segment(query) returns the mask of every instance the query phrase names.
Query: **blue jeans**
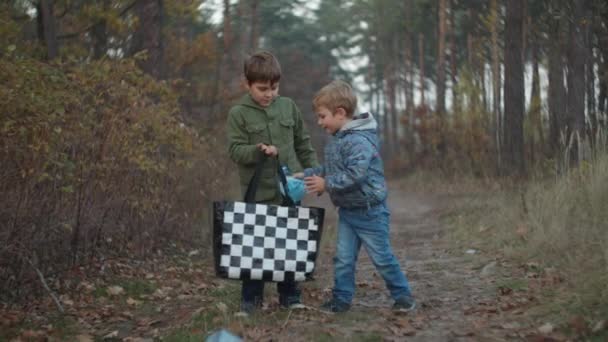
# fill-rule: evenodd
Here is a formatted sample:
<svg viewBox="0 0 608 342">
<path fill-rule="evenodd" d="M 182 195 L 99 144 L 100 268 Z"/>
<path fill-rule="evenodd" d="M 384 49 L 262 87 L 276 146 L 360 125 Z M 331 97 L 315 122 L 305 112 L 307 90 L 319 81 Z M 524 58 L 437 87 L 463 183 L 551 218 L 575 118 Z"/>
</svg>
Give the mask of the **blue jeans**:
<svg viewBox="0 0 608 342">
<path fill-rule="evenodd" d="M 335 279 L 333 294 L 334 298 L 346 303 L 351 303 L 355 290 L 355 276 L 356 262 L 361 245 L 363 245 L 377 270 L 383 278 L 392 298 L 397 299 L 403 297 L 412 297 L 408 281 L 391 249 L 389 239 L 389 223 L 390 213 L 385 202 L 375 206 L 355 209 L 340 208 L 336 256 L 334 257 Z"/>
</svg>

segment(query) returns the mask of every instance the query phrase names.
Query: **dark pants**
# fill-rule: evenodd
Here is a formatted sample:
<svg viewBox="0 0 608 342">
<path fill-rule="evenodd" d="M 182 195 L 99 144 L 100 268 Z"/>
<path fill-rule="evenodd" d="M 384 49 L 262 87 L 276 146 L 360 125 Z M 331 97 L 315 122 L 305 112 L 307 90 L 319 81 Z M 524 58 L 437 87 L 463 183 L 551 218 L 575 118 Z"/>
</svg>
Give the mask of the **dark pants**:
<svg viewBox="0 0 608 342">
<path fill-rule="evenodd" d="M 261 306 L 263 301 L 264 289 L 265 281 L 259 280 L 243 280 L 242 284 L 241 299 L 241 303 L 244 304 L 253 305 L 254 307 Z M 292 281 L 286 281 L 282 282 L 277 282 L 277 290 L 279 294 L 279 299 L 280 305 L 287 307 L 292 304 L 296 303 L 300 303 L 300 297 L 301 293 L 296 282 Z M 257 203 L 280 205 L 284 203 L 284 200 L 278 192 L 277 197 L 273 199 L 264 201 L 260 201 Z"/>
<path fill-rule="evenodd" d="M 242 303 L 252 304 L 255 306 L 262 306 L 265 281 L 259 280 L 243 280 L 241 293 L 242 295 Z M 277 282 L 277 290 L 279 294 L 279 301 L 281 305 L 286 307 L 292 304 L 300 302 L 300 296 L 301 292 L 298 287 L 296 282 L 288 281 L 283 282 Z"/>
</svg>

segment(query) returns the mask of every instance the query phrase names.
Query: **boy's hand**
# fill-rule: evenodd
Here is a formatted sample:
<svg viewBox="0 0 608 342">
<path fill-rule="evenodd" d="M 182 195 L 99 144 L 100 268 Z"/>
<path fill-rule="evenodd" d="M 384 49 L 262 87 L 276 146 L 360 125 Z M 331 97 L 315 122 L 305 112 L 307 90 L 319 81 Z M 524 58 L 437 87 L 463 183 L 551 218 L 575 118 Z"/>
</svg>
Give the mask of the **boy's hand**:
<svg viewBox="0 0 608 342">
<path fill-rule="evenodd" d="M 319 194 L 319 195 L 323 193 L 325 189 L 325 182 L 324 178 L 314 175 L 316 176 L 306 177 L 304 180 L 306 187 L 307 192 L 310 193 L 315 193 Z"/>
<path fill-rule="evenodd" d="M 273 156 L 273 157 L 278 155 L 278 149 L 273 145 L 268 145 L 261 143 L 260 143 L 256 145 L 258 149 L 268 156 Z"/>
</svg>

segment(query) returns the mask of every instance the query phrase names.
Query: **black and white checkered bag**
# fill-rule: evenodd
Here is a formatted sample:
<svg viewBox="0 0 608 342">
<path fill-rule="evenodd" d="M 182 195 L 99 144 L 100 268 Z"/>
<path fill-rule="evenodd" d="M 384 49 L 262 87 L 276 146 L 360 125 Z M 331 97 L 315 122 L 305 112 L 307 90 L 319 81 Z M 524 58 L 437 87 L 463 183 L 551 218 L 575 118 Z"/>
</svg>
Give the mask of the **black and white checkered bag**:
<svg viewBox="0 0 608 342">
<path fill-rule="evenodd" d="M 254 175 L 246 195 L 247 201 L 221 201 L 213 203 L 214 227 L 214 251 L 216 274 L 221 277 L 233 279 L 250 279 L 272 281 L 304 281 L 312 275 L 320 244 L 325 209 L 319 208 L 295 206 L 287 200 L 288 205 L 273 205 L 254 203 L 250 199 L 254 198 L 259 176 Z M 279 169 L 280 180 L 284 181 L 285 177 Z M 261 166 L 255 169 L 258 175 Z"/>
</svg>

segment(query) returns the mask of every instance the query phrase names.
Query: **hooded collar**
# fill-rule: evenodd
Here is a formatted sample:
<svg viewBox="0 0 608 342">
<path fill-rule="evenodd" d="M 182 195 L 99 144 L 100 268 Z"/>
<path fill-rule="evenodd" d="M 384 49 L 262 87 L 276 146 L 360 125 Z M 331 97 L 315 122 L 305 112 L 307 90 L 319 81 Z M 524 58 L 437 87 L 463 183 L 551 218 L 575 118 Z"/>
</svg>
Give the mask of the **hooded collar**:
<svg viewBox="0 0 608 342">
<path fill-rule="evenodd" d="M 377 130 L 377 122 L 373 116 L 370 112 L 366 112 L 356 116 L 350 121 L 343 126 L 339 131 L 340 132 L 352 131 L 369 130 Z"/>
</svg>

